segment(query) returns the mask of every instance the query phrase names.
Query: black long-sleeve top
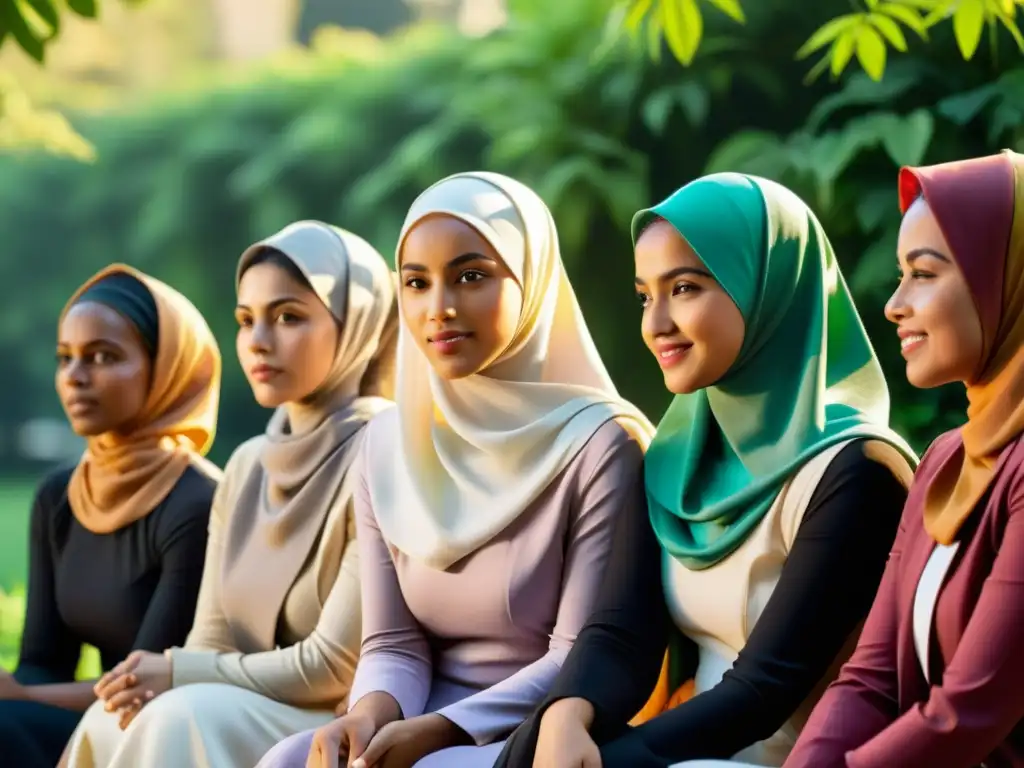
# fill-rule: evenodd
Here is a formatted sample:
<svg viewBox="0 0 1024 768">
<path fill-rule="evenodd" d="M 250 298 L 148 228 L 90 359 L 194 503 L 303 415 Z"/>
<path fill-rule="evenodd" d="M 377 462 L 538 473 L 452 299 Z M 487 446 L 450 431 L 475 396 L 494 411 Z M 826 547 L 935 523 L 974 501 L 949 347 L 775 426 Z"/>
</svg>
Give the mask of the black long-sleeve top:
<svg viewBox="0 0 1024 768">
<path fill-rule="evenodd" d="M 863 440 L 843 448 L 825 472 L 813 494 L 773 594 L 733 666 L 716 686 L 636 728 L 627 725 L 651 695 L 659 674 L 671 626 L 662 583 L 662 553 L 643 504 L 619 519 L 599 605 L 578 637 L 547 699 L 512 735 L 496 764 L 496 768 L 531 768 L 541 716 L 552 703 L 564 698 L 582 698 L 594 705 L 595 717 L 590 733 L 600 750 L 604 768 L 666 768 L 679 761 L 702 758 L 725 759 L 776 732 L 815 689 L 871 606 L 908 492 L 888 467 L 865 455 Z M 697 657 L 692 640 L 682 654 L 691 661 L 691 676 Z"/>
<path fill-rule="evenodd" d="M 160 652 L 169 647 L 183 644 L 193 620 L 204 563 L 210 509 L 217 482 L 211 471 L 197 463 L 189 467 L 166 498 L 146 516 L 110 534 L 94 534 L 83 527 L 71 513 L 67 491 L 72 468 L 63 468 L 46 477 L 37 492 L 31 515 L 26 616 L 16 677 L 33 683 L 73 681 L 83 642 L 98 648 L 104 670 L 110 668 L 136 649 Z"/>
</svg>

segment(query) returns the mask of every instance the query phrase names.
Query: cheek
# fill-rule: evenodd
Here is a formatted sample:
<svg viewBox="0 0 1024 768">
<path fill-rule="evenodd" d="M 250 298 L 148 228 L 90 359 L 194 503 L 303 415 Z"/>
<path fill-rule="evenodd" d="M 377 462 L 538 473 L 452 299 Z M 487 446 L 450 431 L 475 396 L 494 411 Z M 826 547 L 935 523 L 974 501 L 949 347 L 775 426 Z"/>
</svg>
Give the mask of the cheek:
<svg viewBox="0 0 1024 768">
<path fill-rule="evenodd" d="M 142 407 L 148 394 L 148 381 L 145 366 L 140 364 L 127 364 L 97 372 L 94 379 L 97 394 L 111 410 L 121 413 L 134 413 Z"/>
<path fill-rule="evenodd" d="M 480 340 L 485 340 L 494 348 L 491 352 L 498 353 L 511 343 L 517 330 L 522 310 L 522 294 L 517 284 L 512 280 L 504 280 L 500 282 L 491 282 L 487 286 L 475 291 L 468 298 L 465 309 L 467 322 Z"/>
</svg>

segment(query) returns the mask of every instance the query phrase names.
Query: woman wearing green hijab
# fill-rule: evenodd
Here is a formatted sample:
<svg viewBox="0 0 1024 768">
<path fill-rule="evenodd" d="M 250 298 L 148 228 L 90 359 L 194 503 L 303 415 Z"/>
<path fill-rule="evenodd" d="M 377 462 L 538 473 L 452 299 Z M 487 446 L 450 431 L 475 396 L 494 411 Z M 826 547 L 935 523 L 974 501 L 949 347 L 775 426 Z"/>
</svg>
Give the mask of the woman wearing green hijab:
<svg viewBox="0 0 1024 768">
<path fill-rule="evenodd" d="M 698 179 L 633 219 L 637 293 L 643 305 L 642 334 L 662 368 L 667 388 L 676 395 L 647 454 L 645 468 L 648 515 L 621 516 L 600 605 L 580 634 L 545 702 L 509 741 L 497 765 L 518 768 L 662 768 L 679 764 L 698 766 L 714 759 L 765 766 L 781 766 L 813 704 L 852 644 L 878 586 L 917 457 L 888 426 L 889 396 L 882 373 L 819 221 L 796 195 L 772 181 L 727 172 Z"/>
</svg>

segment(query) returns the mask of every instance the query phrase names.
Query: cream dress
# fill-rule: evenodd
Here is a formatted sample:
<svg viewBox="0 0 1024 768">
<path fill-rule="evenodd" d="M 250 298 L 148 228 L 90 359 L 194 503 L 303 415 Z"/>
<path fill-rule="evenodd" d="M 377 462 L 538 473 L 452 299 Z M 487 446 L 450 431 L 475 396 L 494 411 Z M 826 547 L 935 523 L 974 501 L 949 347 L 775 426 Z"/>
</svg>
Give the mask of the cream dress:
<svg viewBox="0 0 1024 768">
<path fill-rule="evenodd" d="M 261 436 L 244 443 L 232 456 L 212 506 L 208 548 L 194 626 L 183 649 L 173 649 L 173 688 L 147 704 L 124 732 L 119 729 L 116 715 L 107 713 L 99 700 L 88 709 L 71 739 L 67 754 L 69 768 L 252 768 L 274 744 L 296 733 L 322 726 L 333 719 L 333 709 L 348 693 L 358 656 L 361 628 L 358 558 L 350 500 L 331 509 L 314 550 L 287 595 L 278 622 L 279 647 L 259 653 L 239 654 L 220 600 L 221 561 L 227 521 L 239 485 L 259 458 Z"/>
</svg>

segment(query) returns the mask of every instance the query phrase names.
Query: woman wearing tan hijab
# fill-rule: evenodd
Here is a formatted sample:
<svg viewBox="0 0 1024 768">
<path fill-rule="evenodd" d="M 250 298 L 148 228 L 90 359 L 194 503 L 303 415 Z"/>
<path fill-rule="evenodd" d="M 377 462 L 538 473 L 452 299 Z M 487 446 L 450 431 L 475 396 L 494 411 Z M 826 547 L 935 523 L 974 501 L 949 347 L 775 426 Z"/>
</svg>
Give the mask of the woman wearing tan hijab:
<svg viewBox="0 0 1024 768">
<path fill-rule="evenodd" d="M 462 173 L 442 180 L 418 196 L 407 216 L 395 258 L 401 274 L 401 326 L 395 408 L 368 426 L 355 501 L 363 598 L 362 654 L 344 715 L 317 734 L 300 734 L 275 747 L 259 765 L 264 768 L 340 765 L 463 768 L 492 765 L 503 741 L 544 696 L 593 605 L 618 515 L 642 500 L 642 453 L 654 428 L 636 408 L 619 397 L 596 350 L 562 264 L 553 217 L 537 194 L 515 180 L 492 173 Z"/>
<path fill-rule="evenodd" d="M 276 409 L 265 434 L 244 443 L 230 459 L 211 514 L 210 540 L 195 624 L 183 648 L 133 655 L 96 685 L 101 701 L 83 719 L 69 747 L 69 765 L 79 768 L 234 766 L 250 768 L 271 745 L 291 734 L 331 721 L 333 708 L 348 692 L 359 650 L 360 614 L 358 565 L 351 509 L 354 473 L 350 472 L 367 420 L 392 405 L 390 378 L 397 316 L 392 275 L 382 257 L 362 238 L 319 222 L 302 221 L 245 250 L 237 269 L 238 356 L 259 403 Z"/>
<path fill-rule="evenodd" d="M 123 265 L 110 265 L 75 292 L 59 318 L 56 389 L 74 432 L 86 438 L 86 451 L 75 467 L 58 469 L 41 483 L 32 511 L 26 620 L 17 670 L 13 676 L 0 672 L 0 762 L 22 768 L 52 768 L 82 714 L 95 699 L 92 681 L 74 682 L 83 643 L 97 647 L 106 670 L 134 650 L 155 651 L 182 641 L 190 628 L 199 590 L 211 503 L 221 472 L 201 458 L 212 444 L 216 423 L 221 365 L 217 344 L 201 315 L 186 298 L 161 282 Z"/>
</svg>

